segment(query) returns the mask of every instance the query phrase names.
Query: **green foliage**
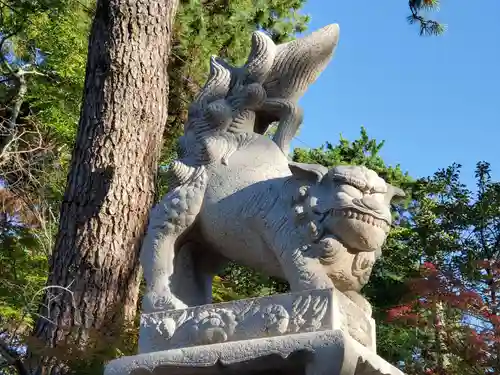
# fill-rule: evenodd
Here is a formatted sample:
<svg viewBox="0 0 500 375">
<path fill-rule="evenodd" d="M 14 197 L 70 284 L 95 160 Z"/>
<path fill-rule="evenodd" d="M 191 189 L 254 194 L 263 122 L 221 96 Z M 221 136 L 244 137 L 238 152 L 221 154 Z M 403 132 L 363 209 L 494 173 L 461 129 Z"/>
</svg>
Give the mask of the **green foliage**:
<svg viewBox="0 0 500 375">
<path fill-rule="evenodd" d="M 461 165 L 455 164 L 438 171 L 432 176 L 418 180 L 414 189 L 414 200 L 409 208 L 410 214 L 408 224 L 412 229 L 406 237 L 407 246 L 420 253 L 424 271 L 410 283 L 412 292 L 406 297 L 406 313 L 398 313 L 400 326 L 418 325 L 418 339 L 413 348 L 412 364 L 407 363 L 405 370 L 408 374 L 419 374 L 425 371 L 442 374 L 496 374 L 500 369 L 500 346 L 497 341 L 500 330 L 500 314 L 497 296 L 500 277 L 500 226 L 500 183 L 492 180 L 489 163 L 479 162 L 476 167 L 476 192 L 461 182 Z"/>
<path fill-rule="evenodd" d="M 22 56 L 22 61 L 34 67 L 40 74 L 32 77 L 26 100 L 30 106 L 31 117 L 42 125 L 47 133 L 65 144 L 71 145 L 75 137 L 78 120 L 84 81 L 89 28 L 91 20 L 88 13 L 91 1 L 76 2 L 75 0 L 66 2 L 58 8 L 51 7 L 50 11 L 31 14 L 23 27 L 22 31 L 12 38 L 12 43 L 16 56 Z"/>
<path fill-rule="evenodd" d="M 13 152 L 0 155 L 0 180 L 7 189 L 1 188 L 3 222 L 0 229 L 0 317 L 0 330 L 6 328 L 18 335 L 29 331 L 41 296 L 47 278 L 48 258 L 50 254 L 57 225 L 57 215 L 66 178 L 66 172 L 78 120 L 83 86 L 90 19 L 86 5 L 92 3 L 87 1 L 46 1 L 3 1 L 0 5 L 0 32 L 3 42 L 0 53 L 3 60 L 0 74 L 8 79 L 0 84 L 0 110 L 3 117 L 0 127 L 5 124 L 5 117 L 11 116 L 13 107 L 12 98 L 19 86 L 15 78 L 15 71 L 25 71 L 27 91 L 22 100 L 21 111 L 15 120 Z"/>
<path fill-rule="evenodd" d="M 37 218 L 30 212 L 22 212 L 25 207 L 18 197 L 4 190 L 0 192 L 0 201 L 3 211 L 0 215 L 0 268 L 2 272 L 0 276 L 0 332 L 6 330 L 20 334 L 31 327 L 32 321 L 31 313 L 37 308 L 37 292 L 41 290 L 46 282 L 47 264 L 47 254 L 43 254 L 40 250 L 40 227 L 37 222 Z"/>
<path fill-rule="evenodd" d="M 30 103 L 32 111 L 36 113 L 37 118 L 54 136 L 68 144 L 72 144 L 75 137 L 78 120 L 85 73 L 88 31 L 90 26 L 90 20 L 85 10 L 81 6 L 73 9 L 65 9 L 65 13 L 59 13 L 57 19 L 52 18 L 45 14 L 39 15 L 27 30 L 27 39 L 42 51 L 44 60 L 38 70 L 47 75 L 32 85 L 27 99 Z"/>
<path fill-rule="evenodd" d="M 411 24 L 418 24 L 419 30 L 420 35 L 424 35 L 437 36 L 442 35 L 446 30 L 446 26 L 432 19 L 428 19 L 425 15 L 426 13 L 439 10 L 440 4 L 440 0 L 410 0 L 409 5 L 411 13 L 407 18 L 408 22 Z"/>
<path fill-rule="evenodd" d="M 289 287 L 287 283 L 278 279 L 266 276 L 260 273 L 242 266 L 232 263 L 224 271 L 221 275 L 214 278 L 214 284 L 213 288 L 214 294 L 214 301 L 220 302 L 233 300 L 237 299 L 248 298 L 271 295 L 278 293 L 284 293 L 288 291 Z"/>
<path fill-rule="evenodd" d="M 406 365 L 406 363 L 415 353 L 414 348 L 418 347 L 424 335 L 421 334 L 418 327 L 410 329 L 404 326 L 397 326 L 386 324 L 377 324 L 377 342 L 378 352 L 383 351 L 382 358 L 395 365 Z"/>
<path fill-rule="evenodd" d="M 295 161 L 306 163 L 317 163 L 329 167 L 345 164 L 362 165 L 375 171 L 389 183 L 405 188 L 411 181 L 407 173 L 403 173 L 399 165 L 392 167 L 386 165 L 379 153 L 385 142 L 378 142 L 374 139 L 370 139 L 365 128 L 361 127 L 360 138 L 351 142 L 341 136 L 338 144 L 335 146 L 327 142 L 325 146 L 315 149 L 307 150 L 298 148 L 294 150 L 293 159 Z"/>
<path fill-rule="evenodd" d="M 66 169 L 74 139 L 79 116 L 85 71 L 88 32 L 91 20 L 88 12 L 93 2 L 72 0 L 66 1 L 44 1 L 2 2 L 1 6 L 0 33 L 3 39 L 1 74 L 8 79 L 0 85 L 1 103 L 0 109 L 4 118 L 12 115 L 13 107 L 12 98 L 20 88 L 14 73 L 19 70 L 26 79 L 27 91 L 21 99 L 21 109 L 18 116 L 14 118 L 15 126 L 13 130 L 14 141 L 12 145 L 14 153 L 0 156 L 0 178 L 5 181 L 11 190 L 33 202 L 43 201 L 42 206 L 50 206 L 53 211 L 57 211 L 66 177 Z"/>
</svg>

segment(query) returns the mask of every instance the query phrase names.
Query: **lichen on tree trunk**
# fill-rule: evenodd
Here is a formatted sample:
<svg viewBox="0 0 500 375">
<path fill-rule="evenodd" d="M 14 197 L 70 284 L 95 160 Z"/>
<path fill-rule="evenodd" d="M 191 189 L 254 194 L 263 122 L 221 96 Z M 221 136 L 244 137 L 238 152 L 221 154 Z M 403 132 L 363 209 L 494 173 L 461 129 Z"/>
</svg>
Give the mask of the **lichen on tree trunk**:
<svg viewBox="0 0 500 375">
<path fill-rule="evenodd" d="M 40 314 L 46 318 L 39 318 L 34 331 L 35 338 L 48 348 L 63 347 L 70 337 L 82 347 L 86 344 L 90 333 L 101 330 L 110 322 L 121 324 L 132 319 L 136 314 L 140 276 L 138 256 L 154 194 L 157 163 L 161 148 L 163 128 L 167 120 L 168 92 L 168 56 L 170 52 L 170 34 L 178 0 L 98 0 L 89 42 L 85 89 L 79 126 L 61 212 L 59 230 L 50 266 L 48 286 L 68 287 L 71 293 L 58 289 L 49 289 L 44 302 L 48 307 L 41 307 Z M 32 353 L 32 364 L 35 373 L 64 371 L 43 364 L 48 360 Z M 57 299 L 49 301 L 49 296 L 60 295 Z"/>
</svg>

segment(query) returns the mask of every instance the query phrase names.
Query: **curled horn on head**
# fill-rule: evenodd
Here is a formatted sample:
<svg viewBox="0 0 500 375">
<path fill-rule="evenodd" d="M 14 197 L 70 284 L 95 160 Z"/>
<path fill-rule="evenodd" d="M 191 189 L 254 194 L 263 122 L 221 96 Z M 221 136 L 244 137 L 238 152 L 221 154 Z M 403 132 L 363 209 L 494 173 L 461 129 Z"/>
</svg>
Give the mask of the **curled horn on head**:
<svg viewBox="0 0 500 375">
<path fill-rule="evenodd" d="M 244 67 L 247 71 L 248 77 L 251 81 L 261 83 L 264 81 L 272 66 L 276 55 L 276 45 L 269 36 L 264 33 L 259 31 L 255 31 L 252 36 L 252 46 L 250 54 Z"/>
</svg>

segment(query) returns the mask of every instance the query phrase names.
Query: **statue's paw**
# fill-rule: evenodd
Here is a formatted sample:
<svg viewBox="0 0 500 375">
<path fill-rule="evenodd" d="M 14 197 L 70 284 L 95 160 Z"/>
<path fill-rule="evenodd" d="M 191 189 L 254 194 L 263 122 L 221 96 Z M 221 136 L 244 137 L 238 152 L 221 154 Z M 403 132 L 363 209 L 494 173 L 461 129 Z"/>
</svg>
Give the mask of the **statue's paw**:
<svg viewBox="0 0 500 375">
<path fill-rule="evenodd" d="M 173 310 L 184 309 L 188 307 L 188 306 L 177 298 L 165 287 L 164 290 L 160 292 L 156 291 L 151 291 L 147 293 L 144 297 L 143 302 L 143 309 L 144 313 L 150 313 L 160 311 Z"/>
<path fill-rule="evenodd" d="M 302 283 L 301 288 L 299 289 L 306 290 L 327 289 L 333 289 L 334 285 L 332 281 L 329 277 L 325 275 L 324 277 L 319 277 L 319 275 L 315 275 L 315 276 Z"/>
<path fill-rule="evenodd" d="M 350 299 L 362 310 L 369 316 L 372 316 L 372 307 L 370 303 L 359 293 L 354 291 L 347 291 L 343 293 Z"/>
<path fill-rule="evenodd" d="M 325 279 L 320 279 L 317 283 L 318 286 L 314 289 L 333 289 L 334 287 L 333 282 L 328 277 Z"/>
</svg>

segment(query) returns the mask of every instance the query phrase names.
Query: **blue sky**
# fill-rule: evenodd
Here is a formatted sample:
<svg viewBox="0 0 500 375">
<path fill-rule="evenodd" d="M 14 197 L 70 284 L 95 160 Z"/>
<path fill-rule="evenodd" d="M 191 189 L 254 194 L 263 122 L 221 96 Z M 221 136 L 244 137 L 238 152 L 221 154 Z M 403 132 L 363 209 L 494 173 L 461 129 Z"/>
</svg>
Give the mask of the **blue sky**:
<svg viewBox="0 0 500 375">
<path fill-rule="evenodd" d="M 500 180 L 500 24 L 497 19 L 500 9 L 500 0 L 482 0 L 466 7 L 465 2 L 443 1 L 440 12 L 432 14 L 433 18 L 449 25 L 445 35 L 438 37 L 419 37 L 417 26 L 409 25 L 406 20 L 409 10 L 406 0 L 392 1 L 345 0 L 333 1 L 309 0 L 303 12 L 311 16 L 310 31 L 332 23 L 340 24 L 340 41 L 332 62 L 301 100 L 306 116 L 298 138 L 311 147 L 318 147 L 326 141 L 337 143 L 340 133 L 351 141 L 358 136 L 361 125 L 366 127 L 370 136 L 386 142 L 382 155 L 389 165 L 399 164 L 413 176 L 425 176 L 454 162 L 462 164 L 464 183 L 474 184 L 473 172 L 475 163 L 480 160 L 490 161 L 493 171 L 493 178 Z M 304 147 L 301 143 L 295 141 L 293 147 Z"/>
</svg>

